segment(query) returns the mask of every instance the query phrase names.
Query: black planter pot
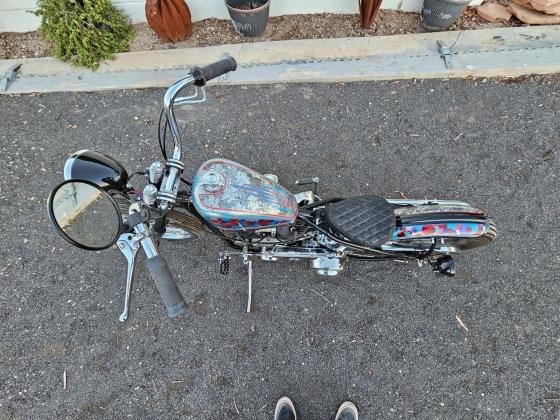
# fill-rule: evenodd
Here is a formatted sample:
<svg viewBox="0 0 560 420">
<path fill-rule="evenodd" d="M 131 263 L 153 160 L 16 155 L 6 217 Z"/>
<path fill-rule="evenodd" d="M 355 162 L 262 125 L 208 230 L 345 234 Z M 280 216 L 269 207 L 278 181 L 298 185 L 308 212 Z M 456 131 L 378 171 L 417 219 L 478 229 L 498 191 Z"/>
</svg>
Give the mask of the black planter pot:
<svg viewBox="0 0 560 420">
<path fill-rule="evenodd" d="M 225 0 L 225 4 L 228 9 L 231 18 L 236 31 L 245 36 L 254 37 L 261 35 L 265 29 L 268 21 L 270 2 L 272 0 Z M 248 10 L 235 8 L 246 3 L 255 3 L 260 4 L 260 7 Z"/>
<path fill-rule="evenodd" d="M 429 31 L 440 31 L 448 29 L 457 19 L 466 8 L 470 1 L 471 0 L 424 0 L 421 12 L 421 25 L 424 30 Z"/>
</svg>

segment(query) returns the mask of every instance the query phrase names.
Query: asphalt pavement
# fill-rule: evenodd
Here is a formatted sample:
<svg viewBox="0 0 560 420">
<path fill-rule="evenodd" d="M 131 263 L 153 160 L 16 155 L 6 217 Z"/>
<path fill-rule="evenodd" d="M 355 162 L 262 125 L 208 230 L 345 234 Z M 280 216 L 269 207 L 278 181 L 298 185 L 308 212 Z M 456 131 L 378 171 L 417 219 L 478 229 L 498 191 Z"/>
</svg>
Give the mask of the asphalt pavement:
<svg viewBox="0 0 560 420">
<path fill-rule="evenodd" d="M 132 172 L 146 167 L 158 154 L 156 127 L 163 90 L 0 96 L 0 213 L 2 224 L 0 254 L 0 418 L 114 418 L 271 419 L 276 400 L 286 394 L 294 400 L 302 419 L 332 419 L 338 405 L 348 399 L 356 403 L 364 418 L 557 418 L 560 414 L 560 288 L 557 271 L 559 254 L 560 77 L 545 77 L 508 81 L 486 80 L 422 81 L 220 87 L 210 88 L 207 103 L 177 111 L 183 134 L 187 176 L 209 157 L 224 156 L 265 173 L 277 173 L 282 184 L 297 192 L 294 181 L 303 176 L 321 176 L 321 197 L 372 194 L 393 197 L 459 199 L 484 208 L 498 222 L 499 238 L 488 247 L 468 252 L 457 259 L 458 275 L 452 279 L 434 275 L 427 267 L 393 262 L 352 264 L 337 278 L 320 277 L 301 263 L 256 263 L 252 314 L 245 313 L 246 281 L 243 264 L 235 260 L 229 276 L 220 276 L 217 255 L 224 245 L 212 236 L 190 243 L 165 243 L 162 247 L 189 305 L 186 317 L 167 319 L 155 287 L 142 262 L 138 266 L 129 321 L 119 323 L 126 262 L 117 250 L 89 252 L 74 248 L 59 238 L 48 222 L 46 207 L 48 192 L 63 179 L 64 160 L 75 150 L 90 148 L 112 155 Z"/>
</svg>

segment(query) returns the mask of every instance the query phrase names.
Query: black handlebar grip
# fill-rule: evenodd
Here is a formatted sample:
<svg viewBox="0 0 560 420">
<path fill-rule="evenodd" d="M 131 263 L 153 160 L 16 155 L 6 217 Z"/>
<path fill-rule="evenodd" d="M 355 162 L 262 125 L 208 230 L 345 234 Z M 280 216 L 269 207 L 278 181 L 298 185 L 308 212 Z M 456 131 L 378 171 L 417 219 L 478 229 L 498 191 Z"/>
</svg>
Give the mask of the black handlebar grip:
<svg viewBox="0 0 560 420">
<path fill-rule="evenodd" d="M 175 281 L 166 261 L 162 255 L 158 255 L 148 259 L 147 258 L 146 265 L 151 274 L 162 299 L 167 308 L 168 316 L 171 317 L 175 317 L 185 312 L 186 308 L 186 304 L 182 295 Z"/>
<path fill-rule="evenodd" d="M 237 62 L 233 57 L 229 56 L 228 57 L 217 62 L 208 65 L 203 67 L 196 67 L 192 68 L 191 73 L 195 79 L 195 85 L 199 86 L 203 86 L 209 81 L 215 78 L 227 73 L 231 71 L 235 71 L 237 67 Z"/>
</svg>

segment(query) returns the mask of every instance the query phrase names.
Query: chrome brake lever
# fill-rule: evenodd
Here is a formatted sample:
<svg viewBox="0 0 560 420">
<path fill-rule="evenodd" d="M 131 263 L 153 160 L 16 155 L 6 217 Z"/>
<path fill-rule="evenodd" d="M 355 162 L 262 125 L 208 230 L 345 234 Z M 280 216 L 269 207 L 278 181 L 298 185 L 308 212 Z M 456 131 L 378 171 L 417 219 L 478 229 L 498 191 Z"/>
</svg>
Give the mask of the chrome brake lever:
<svg viewBox="0 0 560 420">
<path fill-rule="evenodd" d="M 121 235 L 117 242 L 117 246 L 124 255 L 127 260 L 127 276 L 125 290 L 124 306 L 123 311 L 119 317 L 119 321 L 122 322 L 126 321 L 128 317 L 132 290 L 134 272 L 135 266 L 136 256 L 140 246 L 140 239 L 130 233 L 126 233 Z"/>
<path fill-rule="evenodd" d="M 180 106 L 190 104 L 200 103 L 205 102 L 206 98 L 205 86 L 194 86 L 195 88 L 194 94 L 188 96 L 178 97 L 174 99 L 173 106 Z"/>
</svg>

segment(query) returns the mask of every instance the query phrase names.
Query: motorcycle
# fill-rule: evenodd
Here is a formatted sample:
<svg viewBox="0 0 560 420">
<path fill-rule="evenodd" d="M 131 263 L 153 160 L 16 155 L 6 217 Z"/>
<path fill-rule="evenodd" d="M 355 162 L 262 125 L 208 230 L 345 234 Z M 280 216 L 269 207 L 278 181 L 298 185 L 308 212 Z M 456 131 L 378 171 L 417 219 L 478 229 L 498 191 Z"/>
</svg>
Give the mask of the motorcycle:
<svg viewBox="0 0 560 420">
<path fill-rule="evenodd" d="M 439 200 L 389 199 L 371 195 L 343 198 L 322 198 L 317 195 L 318 177 L 301 178 L 295 183 L 307 190 L 293 194 L 281 185 L 274 174 L 261 174 L 245 166 L 224 158 L 215 158 L 203 163 L 190 181 L 182 177 L 184 169 L 181 138 L 173 107 L 205 101 L 205 83 L 238 68 L 236 62 L 231 56 L 204 67 L 194 67 L 187 75 L 170 86 L 165 94 L 159 120 L 158 139 L 164 162 L 156 161 L 140 173 L 147 181 L 142 191 L 132 188 L 129 183 L 130 177 L 124 167 L 109 156 L 90 150 L 77 151 L 65 162 L 63 182 L 52 190 L 48 200 L 48 214 L 57 232 L 71 244 L 86 250 L 101 250 L 116 245 L 128 261 L 124 306 L 119 321 L 128 319 L 136 256 L 141 247 L 147 256 L 146 264 L 170 316 L 175 317 L 185 312 L 186 304 L 165 259 L 157 250 L 161 240 L 191 240 L 206 234 L 215 235 L 231 247 L 219 255 L 220 274 L 227 274 L 232 257 L 240 257 L 247 268 L 247 312 L 251 311 L 253 260 L 257 258 L 266 261 L 306 261 L 320 275 L 335 276 L 352 260 L 377 262 L 390 260 L 401 261 L 415 260 L 421 265 L 425 263 L 444 276 L 455 276 L 454 254 L 486 245 L 497 237 L 496 223 L 480 209 L 460 201 Z M 166 145 L 168 131 L 173 141 L 173 153 L 168 157 Z M 190 95 L 178 96 L 187 88 L 193 89 Z"/>
</svg>

